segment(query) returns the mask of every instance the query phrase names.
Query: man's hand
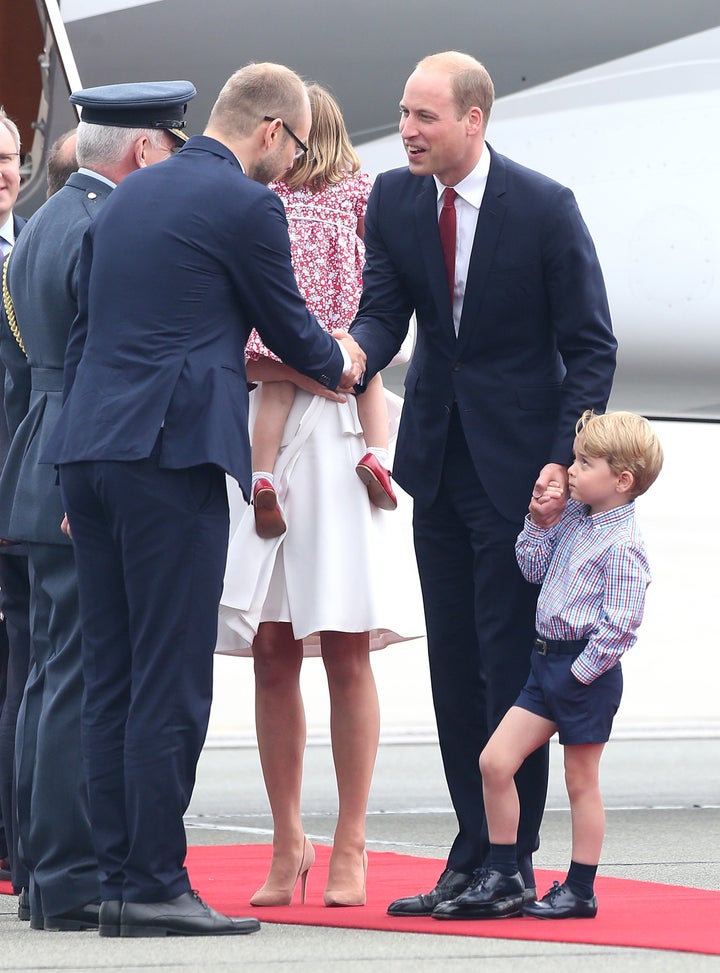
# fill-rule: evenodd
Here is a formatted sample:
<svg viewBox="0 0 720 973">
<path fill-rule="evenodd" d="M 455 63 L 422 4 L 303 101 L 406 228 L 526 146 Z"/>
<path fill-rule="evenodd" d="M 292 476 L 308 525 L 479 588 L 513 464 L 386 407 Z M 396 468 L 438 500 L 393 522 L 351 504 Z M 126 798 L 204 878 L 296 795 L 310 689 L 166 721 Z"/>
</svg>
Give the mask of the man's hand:
<svg viewBox="0 0 720 973">
<path fill-rule="evenodd" d="M 567 468 L 558 464 L 547 464 L 541 471 L 533 488 L 529 511 L 534 524 L 545 529 L 552 527 L 558 522 L 566 506 L 568 481 Z"/>
<path fill-rule="evenodd" d="M 347 396 L 338 393 L 301 373 L 293 371 L 291 378 L 296 387 L 308 392 L 313 395 L 324 397 L 332 401 L 343 403 L 347 401 Z"/>
<path fill-rule="evenodd" d="M 342 391 L 350 391 L 360 380 L 366 369 L 366 356 L 364 351 L 348 333 L 341 330 L 332 331 L 332 337 L 342 343 L 345 350 L 348 354 L 352 363 L 349 371 L 343 372 L 338 388 Z"/>
<path fill-rule="evenodd" d="M 60 526 L 61 531 L 69 538 L 71 539 L 72 537 L 70 526 L 67 514 L 64 514 L 63 519 Z"/>
</svg>

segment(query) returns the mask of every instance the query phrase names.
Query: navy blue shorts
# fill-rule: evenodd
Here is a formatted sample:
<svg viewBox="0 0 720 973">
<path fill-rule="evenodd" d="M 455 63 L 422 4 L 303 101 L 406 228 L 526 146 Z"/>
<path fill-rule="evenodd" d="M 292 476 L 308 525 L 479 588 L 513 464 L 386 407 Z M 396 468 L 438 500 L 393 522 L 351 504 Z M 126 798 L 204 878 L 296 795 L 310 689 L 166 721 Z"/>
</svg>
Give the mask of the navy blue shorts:
<svg viewBox="0 0 720 973">
<path fill-rule="evenodd" d="M 553 653 L 543 655 L 533 650 L 531 658 L 531 671 L 525 686 L 516 701 L 516 705 L 556 724 L 560 744 L 575 745 L 605 743 L 609 739 L 614 716 L 620 704 L 623 686 L 623 676 L 620 662 L 586 686 L 577 680 L 570 670 L 576 656 Z"/>
</svg>

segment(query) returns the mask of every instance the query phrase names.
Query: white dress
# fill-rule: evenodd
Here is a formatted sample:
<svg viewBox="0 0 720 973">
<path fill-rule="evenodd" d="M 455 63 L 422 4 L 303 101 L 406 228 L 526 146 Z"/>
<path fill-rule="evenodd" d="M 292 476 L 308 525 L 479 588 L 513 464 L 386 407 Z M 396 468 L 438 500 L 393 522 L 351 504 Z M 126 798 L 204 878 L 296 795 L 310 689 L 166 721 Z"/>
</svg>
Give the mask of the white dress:
<svg viewBox="0 0 720 973">
<path fill-rule="evenodd" d="M 370 632 L 370 649 L 424 636 L 423 610 L 412 540 L 411 499 L 394 485 L 398 498 L 398 509 L 386 512 L 372 505 L 354 467 L 366 451 L 353 395 L 343 405 L 296 389 L 295 401 L 286 424 L 282 447 L 275 466 L 275 485 L 288 529 L 280 538 L 262 539 L 256 535 L 253 508 L 247 505 L 235 481 L 228 481 L 231 511 L 230 541 L 223 594 L 219 614 L 217 653 L 248 656 L 260 621 L 290 621 L 296 639 L 303 639 L 304 655 L 320 655 L 320 631 Z M 390 415 L 391 443 L 396 433 L 403 400 L 386 390 Z M 251 394 L 250 424 L 252 428 L 255 395 Z"/>
</svg>

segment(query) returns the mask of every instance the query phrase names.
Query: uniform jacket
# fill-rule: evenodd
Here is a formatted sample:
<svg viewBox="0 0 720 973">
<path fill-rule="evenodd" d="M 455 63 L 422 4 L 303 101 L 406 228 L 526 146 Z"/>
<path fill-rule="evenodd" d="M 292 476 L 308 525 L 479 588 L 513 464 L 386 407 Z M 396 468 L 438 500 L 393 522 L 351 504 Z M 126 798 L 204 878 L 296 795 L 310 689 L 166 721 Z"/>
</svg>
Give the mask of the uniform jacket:
<svg viewBox="0 0 720 973">
<path fill-rule="evenodd" d="M 60 464 L 83 460 L 132 460 L 149 456 L 162 428 L 160 466 L 178 469 L 213 462 L 236 478 L 248 496 L 251 470 L 247 420 L 248 398 L 243 348 L 254 325 L 267 345 L 288 364 L 335 389 L 344 367 L 337 342 L 321 329 L 301 298 L 292 270 L 287 224 L 282 204 L 274 193 L 245 176 L 235 156 L 221 142 L 198 135 L 169 160 L 131 175 L 119 186 L 86 237 L 82 254 L 79 316 L 68 347 L 66 367 L 66 403 L 44 459 Z"/>
<path fill-rule="evenodd" d="M 505 518 L 520 521 L 527 507 L 532 486 L 541 468 L 549 462 L 567 464 L 571 460 L 575 423 L 585 408 L 605 409 L 614 373 L 616 342 L 612 333 L 605 288 L 595 249 L 570 190 L 491 151 L 491 163 L 473 245 L 459 333 L 456 338 L 438 228 L 437 193 L 434 178 L 413 176 L 406 167 L 379 175 L 369 200 L 365 228 L 366 260 L 362 301 L 351 333 L 368 355 L 368 378 L 387 364 L 399 348 L 413 310 L 418 318 L 416 347 L 406 375 L 404 404 L 392 475 L 404 489 L 425 505 L 433 501 L 439 487 L 450 413 L 456 403 L 473 462 L 492 503 Z"/>
<path fill-rule="evenodd" d="M 70 543 L 60 529 L 63 507 L 55 469 L 39 462 L 40 455 L 61 411 L 64 358 L 68 335 L 77 311 L 78 261 L 83 234 L 112 190 L 110 185 L 87 174 L 72 173 L 65 187 L 53 195 L 28 221 L 11 254 L 7 277 L 21 337 L 28 357 L 23 354 L 4 317 L 0 331 L 0 355 L 6 367 L 5 408 L 12 442 L 0 481 L 0 535 L 9 539 L 61 544 Z"/>
<path fill-rule="evenodd" d="M 11 439 L 5 414 L 4 403 L 0 409 L 0 472 L 2 471 L 10 446 Z M 13 218 L 15 237 L 16 241 L 21 229 L 25 226 L 26 220 L 14 213 Z M 0 553 L 26 554 L 24 546 L 15 545 L 13 546 L 0 548 Z M 4 363 L 0 356 L 0 403 L 2 400 L 6 373 Z M 0 301 L 0 319 L 3 317 L 2 304 Z M 3 326 L 1 319 L 0 321 L 0 330 Z"/>
</svg>

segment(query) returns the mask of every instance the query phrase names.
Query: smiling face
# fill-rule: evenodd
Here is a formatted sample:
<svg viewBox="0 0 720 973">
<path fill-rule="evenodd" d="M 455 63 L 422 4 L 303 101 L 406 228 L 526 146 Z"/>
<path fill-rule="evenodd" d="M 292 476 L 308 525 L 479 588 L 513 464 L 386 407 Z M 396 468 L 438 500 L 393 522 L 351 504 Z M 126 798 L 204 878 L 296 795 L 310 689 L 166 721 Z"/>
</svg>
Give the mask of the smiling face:
<svg viewBox="0 0 720 973">
<path fill-rule="evenodd" d="M 4 124 L 0 123 L 0 159 L 4 160 L 0 164 L 0 225 L 6 221 L 16 202 L 20 185 L 20 169 L 17 145 L 13 136 Z"/>
<path fill-rule="evenodd" d="M 475 106 L 459 118 L 453 94 L 451 74 L 436 67 L 418 67 L 408 79 L 400 105 L 401 119 L 399 129 L 407 155 L 410 171 L 415 175 L 436 175 L 444 185 L 454 186 L 469 174 L 478 162 L 484 145 L 483 113 Z"/>
<path fill-rule="evenodd" d="M 589 505 L 592 514 L 608 511 L 626 503 L 631 499 L 630 490 L 634 481 L 633 475 L 628 471 L 614 472 L 605 457 L 593 457 L 584 453 L 576 439 L 574 447 L 574 461 L 568 470 L 569 492 L 571 498 Z"/>
</svg>

